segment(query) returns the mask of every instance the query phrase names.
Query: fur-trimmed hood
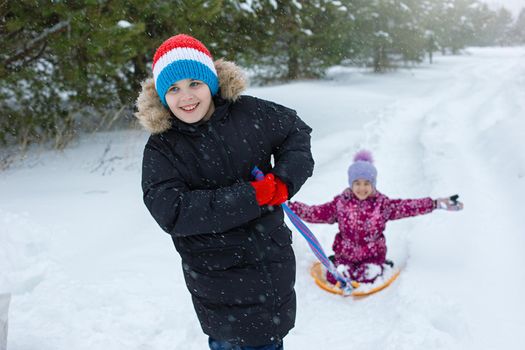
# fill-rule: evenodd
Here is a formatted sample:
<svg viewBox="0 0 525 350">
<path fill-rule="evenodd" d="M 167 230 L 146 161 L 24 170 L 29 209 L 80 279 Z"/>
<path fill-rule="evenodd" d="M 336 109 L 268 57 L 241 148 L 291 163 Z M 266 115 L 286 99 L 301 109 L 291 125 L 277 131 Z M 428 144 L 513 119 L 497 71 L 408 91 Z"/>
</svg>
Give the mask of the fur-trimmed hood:
<svg viewBox="0 0 525 350">
<path fill-rule="evenodd" d="M 162 105 L 156 90 L 153 78 L 149 78 L 142 83 L 142 89 L 137 99 L 136 104 L 138 112 L 134 114 L 142 126 L 148 131 L 153 134 L 161 133 L 171 128 L 171 122 L 172 116 L 169 110 Z M 223 99 L 234 101 L 238 99 L 247 86 L 247 80 L 241 68 L 231 62 L 220 59 L 214 62 L 214 64 L 218 75 L 220 88 L 219 93 Z"/>
</svg>

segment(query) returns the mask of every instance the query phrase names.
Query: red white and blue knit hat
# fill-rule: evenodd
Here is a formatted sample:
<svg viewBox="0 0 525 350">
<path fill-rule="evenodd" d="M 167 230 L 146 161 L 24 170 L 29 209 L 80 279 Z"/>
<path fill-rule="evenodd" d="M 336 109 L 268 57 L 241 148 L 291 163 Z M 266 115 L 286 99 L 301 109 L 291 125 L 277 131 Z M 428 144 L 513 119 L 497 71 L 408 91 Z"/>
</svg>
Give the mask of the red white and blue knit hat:
<svg viewBox="0 0 525 350">
<path fill-rule="evenodd" d="M 348 181 L 351 188 L 354 181 L 359 179 L 368 180 L 376 189 L 377 174 L 377 170 L 373 164 L 373 159 L 372 155 L 369 151 L 365 150 L 361 150 L 355 154 L 354 159 L 354 163 L 349 167 L 348 172 Z"/>
<path fill-rule="evenodd" d="M 218 92 L 219 84 L 217 73 L 214 66 L 213 59 L 208 49 L 198 40 L 188 35 L 182 34 L 178 34 L 168 39 L 159 46 L 156 51 L 153 60 L 153 74 L 156 90 L 163 105 L 167 107 L 165 96 L 169 88 L 175 83 L 180 80 L 187 79 L 193 79 L 200 80 L 207 84 L 210 90 L 212 96 Z"/>
</svg>

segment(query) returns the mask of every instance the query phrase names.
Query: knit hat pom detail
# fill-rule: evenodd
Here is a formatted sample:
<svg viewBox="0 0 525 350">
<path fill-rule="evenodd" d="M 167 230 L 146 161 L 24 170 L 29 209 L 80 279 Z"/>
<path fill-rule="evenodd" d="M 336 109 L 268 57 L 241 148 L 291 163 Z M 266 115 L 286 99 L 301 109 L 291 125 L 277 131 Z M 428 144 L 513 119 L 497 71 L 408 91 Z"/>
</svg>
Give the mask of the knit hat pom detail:
<svg viewBox="0 0 525 350">
<path fill-rule="evenodd" d="M 353 160 L 355 161 L 353 162 L 361 161 L 365 161 L 371 163 L 375 162 L 374 161 L 371 152 L 370 152 L 367 150 L 360 150 L 360 151 L 356 153 Z"/>
<path fill-rule="evenodd" d="M 365 150 L 361 150 L 354 155 L 354 161 L 348 169 L 348 176 L 349 186 L 352 187 L 354 181 L 359 179 L 363 179 L 368 181 L 372 184 L 374 188 L 376 187 L 377 175 L 377 170 L 373 164 L 373 160 L 371 152 Z"/>
</svg>

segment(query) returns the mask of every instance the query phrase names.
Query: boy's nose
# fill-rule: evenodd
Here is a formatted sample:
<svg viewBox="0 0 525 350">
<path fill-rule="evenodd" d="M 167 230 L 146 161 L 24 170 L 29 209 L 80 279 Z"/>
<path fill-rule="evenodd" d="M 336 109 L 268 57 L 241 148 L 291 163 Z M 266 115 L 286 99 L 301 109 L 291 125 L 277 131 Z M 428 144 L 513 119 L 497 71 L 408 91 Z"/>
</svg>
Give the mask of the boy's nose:
<svg viewBox="0 0 525 350">
<path fill-rule="evenodd" d="M 183 91 L 182 94 L 181 100 L 184 101 L 192 101 L 194 99 L 194 95 L 190 92 L 187 91 Z"/>
</svg>

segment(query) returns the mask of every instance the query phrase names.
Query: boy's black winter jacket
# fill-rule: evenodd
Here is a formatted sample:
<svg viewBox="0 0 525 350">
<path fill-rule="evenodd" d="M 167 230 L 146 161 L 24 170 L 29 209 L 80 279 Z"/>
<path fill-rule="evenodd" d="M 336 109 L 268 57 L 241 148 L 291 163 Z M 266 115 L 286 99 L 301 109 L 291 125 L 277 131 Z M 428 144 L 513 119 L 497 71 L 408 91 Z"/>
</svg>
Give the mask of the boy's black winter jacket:
<svg viewBox="0 0 525 350">
<path fill-rule="evenodd" d="M 291 110 L 280 105 L 248 96 L 239 96 L 244 87 L 241 73 L 235 65 L 227 62 L 216 62 L 221 88 L 220 97 L 214 97 L 216 109 L 210 120 L 190 125 L 182 122 L 170 114 L 160 103 L 151 80 L 145 83 L 139 99 L 137 118 L 152 133 L 145 147 L 142 184 L 145 204 L 162 229 L 170 234 L 181 257 L 185 281 L 204 332 L 213 338 L 241 345 L 256 346 L 278 342 L 294 325 L 296 306 L 294 287 L 295 277 L 295 258 L 291 245 L 292 241 L 291 232 L 284 222 L 282 207 L 259 207 L 256 201 L 254 188 L 248 183 L 254 180 L 250 171 L 257 165 L 264 173 L 272 172 L 288 185 L 290 197 L 295 194 L 312 173 L 313 163 L 310 148 L 310 128 Z"/>
</svg>

